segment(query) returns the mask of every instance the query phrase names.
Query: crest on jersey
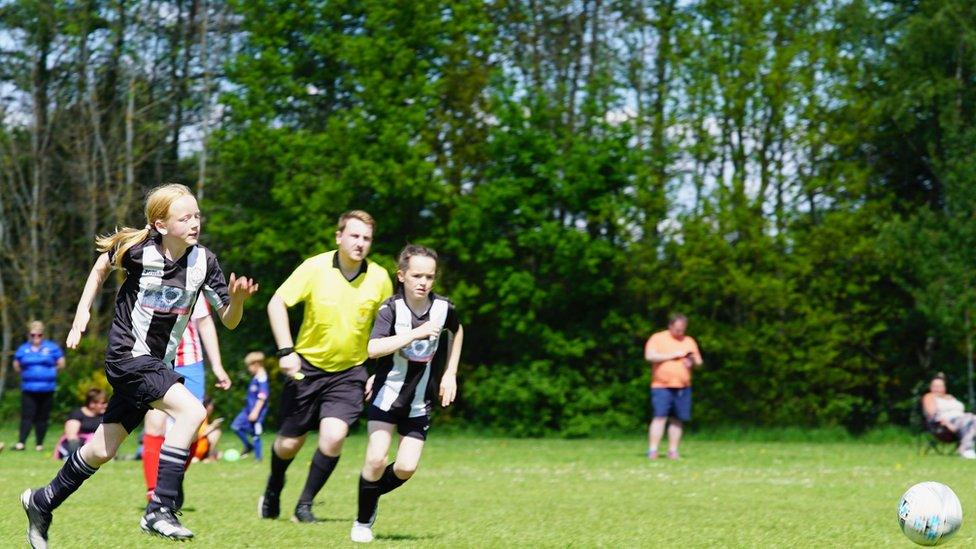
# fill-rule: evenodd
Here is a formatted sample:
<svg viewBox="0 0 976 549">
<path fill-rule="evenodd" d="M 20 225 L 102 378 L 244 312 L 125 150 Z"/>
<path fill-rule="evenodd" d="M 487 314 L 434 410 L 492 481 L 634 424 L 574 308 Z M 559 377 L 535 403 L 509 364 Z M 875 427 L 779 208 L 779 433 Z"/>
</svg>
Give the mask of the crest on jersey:
<svg viewBox="0 0 976 549">
<path fill-rule="evenodd" d="M 428 362 L 433 359 L 438 347 L 438 337 L 432 337 L 424 340 L 414 340 L 400 351 L 401 355 L 408 360 L 415 362 Z"/>
<path fill-rule="evenodd" d="M 151 286 L 144 289 L 139 301 L 139 305 L 144 308 L 159 313 L 168 313 L 180 315 L 184 315 L 189 313 L 192 307 L 194 294 L 177 287 L 169 286 Z"/>
<path fill-rule="evenodd" d="M 400 350 L 398 355 L 410 361 L 426 363 L 433 359 L 438 349 L 439 337 L 434 336 L 426 339 L 414 340 Z M 413 329 L 411 312 L 403 299 L 396 299 L 395 304 L 396 319 L 394 331 L 398 334 L 404 334 Z M 428 314 L 429 321 L 442 329 L 446 320 L 448 308 L 448 302 L 442 299 L 435 299 Z"/>
</svg>

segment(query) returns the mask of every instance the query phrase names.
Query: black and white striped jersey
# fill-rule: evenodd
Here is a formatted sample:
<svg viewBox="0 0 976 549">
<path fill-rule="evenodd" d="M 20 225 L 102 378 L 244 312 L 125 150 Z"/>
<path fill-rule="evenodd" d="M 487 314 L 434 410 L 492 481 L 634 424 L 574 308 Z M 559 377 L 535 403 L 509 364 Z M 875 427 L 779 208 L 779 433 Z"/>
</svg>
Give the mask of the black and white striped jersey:
<svg viewBox="0 0 976 549">
<path fill-rule="evenodd" d="M 197 297 L 201 293 L 216 310 L 229 304 L 229 291 L 216 257 L 211 251 L 200 245 L 191 246 L 180 259 L 175 261 L 165 258 L 158 236 L 135 245 L 126 252 L 120 263 L 126 272 L 126 278 L 116 298 L 114 317 L 109 334 L 106 360 L 115 361 L 148 355 L 170 364 L 174 358 L 185 328 L 191 316 Z M 115 251 L 109 253 L 110 260 Z"/>
<path fill-rule="evenodd" d="M 423 416 L 430 413 L 430 402 L 436 396 L 438 372 L 442 371 L 454 335 L 460 326 L 453 304 L 445 298 L 432 293 L 429 297 L 429 309 L 420 315 L 415 314 L 407 305 L 402 293 L 398 293 L 383 303 L 377 313 L 370 339 L 377 339 L 408 332 L 430 320 L 447 331 L 447 336 L 414 341 L 409 345 L 392 354 L 379 358 L 374 385 L 374 397 L 371 404 L 382 410 L 411 417 Z"/>
</svg>

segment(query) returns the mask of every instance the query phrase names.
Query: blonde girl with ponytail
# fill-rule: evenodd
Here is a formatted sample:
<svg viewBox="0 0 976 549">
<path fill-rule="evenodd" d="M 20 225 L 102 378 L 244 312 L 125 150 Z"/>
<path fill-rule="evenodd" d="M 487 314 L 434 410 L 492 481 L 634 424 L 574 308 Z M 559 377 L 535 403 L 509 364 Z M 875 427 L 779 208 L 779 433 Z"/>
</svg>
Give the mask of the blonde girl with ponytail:
<svg viewBox="0 0 976 549">
<path fill-rule="evenodd" d="M 151 408 L 165 412 L 175 420 L 160 449 L 160 465 L 155 492 L 140 523 L 144 532 L 175 540 L 187 540 L 194 536 L 177 518 L 182 501 L 183 467 L 189 448 L 207 411 L 183 384 L 183 378 L 172 368 L 176 350 L 198 296 L 206 297 L 227 329 L 235 329 L 242 317 L 244 302 L 258 290 L 258 285 L 246 277 L 233 274 L 226 281 L 215 254 L 198 243 L 201 229 L 201 213 L 191 192 L 185 185 L 167 184 L 151 190 L 145 204 L 146 226 L 142 229 L 124 228 L 95 240 L 100 253 L 87 279 L 66 344 L 76 349 L 89 321 L 92 302 L 112 269 L 124 270 L 126 277 L 116 297 L 105 362 L 105 373 L 113 389 L 102 423 L 87 443 L 69 456 L 55 478 L 43 488 L 25 490 L 20 498 L 28 519 L 28 541 L 33 548 L 46 547 L 52 512 L 82 485 L 100 466 L 113 458 L 121 444 Z"/>
</svg>

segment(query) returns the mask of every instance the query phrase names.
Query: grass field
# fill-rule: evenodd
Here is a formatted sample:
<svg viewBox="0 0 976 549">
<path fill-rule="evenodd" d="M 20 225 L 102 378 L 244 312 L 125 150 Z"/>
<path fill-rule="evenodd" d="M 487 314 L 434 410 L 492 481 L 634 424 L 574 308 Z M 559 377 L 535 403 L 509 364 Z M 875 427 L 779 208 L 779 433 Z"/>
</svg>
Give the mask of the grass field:
<svg viewBox="0 0 976 549">
<path fill-rule="evenodd" d="M 919 456 L 911 443 L 844 443 L 746 442 L 687 439 L 682 461 L 647 461 L 643 455 L 644 440 L 520 440 L 434 435 L 416 477 L 380 502 L 376 546 L 423 547 L 912 547 L 897 527 L 895 510 L 899 496 L 911 484 L 925 480 L 942 481 L 955 489 L 969 518 L 948 546 L 976 546 L 976 464 L 953 457 Z M 256 519 L 256 507 L 268 466 L 250 461 L 195 464 L 187 473 L 187 505 L 183 520 L 197 535 L 194 547 L 271 547 L 352 546 L 348 536 L 356 505 L 356 480 L 366 440 L 360 435 L 349 439 L 342 462 L 315 504 L 323 523 L 307 525 Z M 146 536 L 137 527 L 144 501 L 140 462 L 118 461 L 108 464 L 56 513 L 51 532 L 52 547 L 166 547 L 169 542 Z M 0 429 L 9 448 L 0 455 L 0 547 L 24 547 L 25 520 L 17 496 L 25 487 L 47 483 L 59 465 L 33 452 L 10 453 L 11 430 Z M 290 470 L 282 504 L 286 512 L 292 509 L 303 481 L 311 451 L 307 446 Z M 237 447 L 236 441 L 224 440 L 222 447 Z"/>
</svg>

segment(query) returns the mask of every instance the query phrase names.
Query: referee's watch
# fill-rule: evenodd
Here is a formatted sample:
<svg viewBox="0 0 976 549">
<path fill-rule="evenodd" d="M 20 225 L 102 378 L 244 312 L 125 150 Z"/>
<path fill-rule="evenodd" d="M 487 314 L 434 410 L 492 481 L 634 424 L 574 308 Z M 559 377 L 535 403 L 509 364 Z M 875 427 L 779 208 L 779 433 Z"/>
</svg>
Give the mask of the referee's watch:
<svg viewBox="0 0 976 549">
<path fill-rule="evenodd" d="M 295 352 L 294 347 L 287 347 L 276 350 L 276 357 L 281 358 L 291 354 Z"/>
</svg>

